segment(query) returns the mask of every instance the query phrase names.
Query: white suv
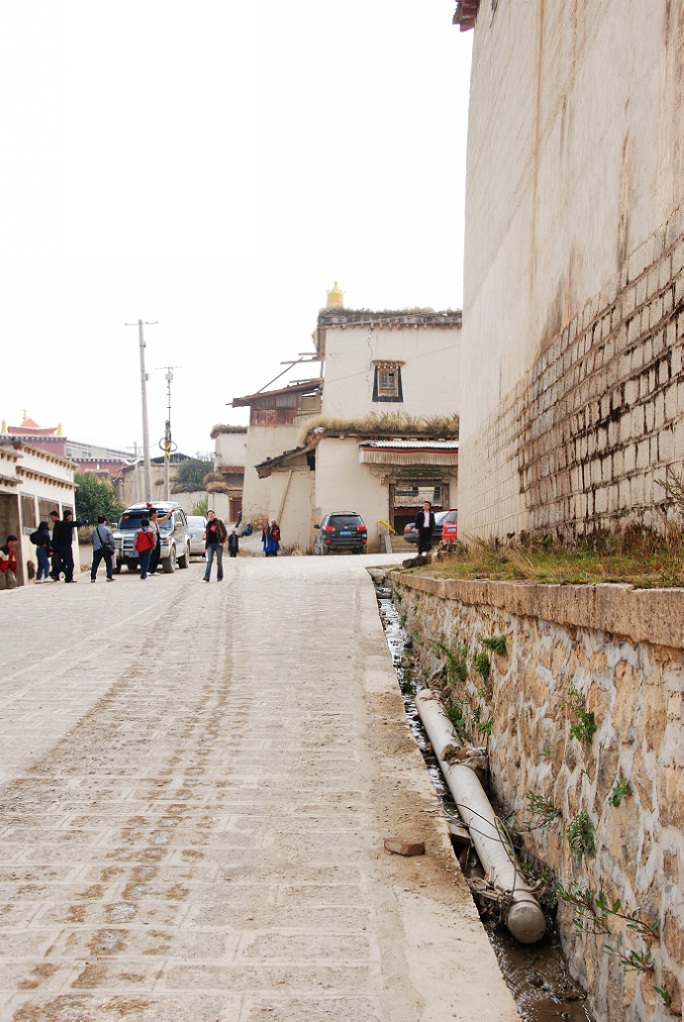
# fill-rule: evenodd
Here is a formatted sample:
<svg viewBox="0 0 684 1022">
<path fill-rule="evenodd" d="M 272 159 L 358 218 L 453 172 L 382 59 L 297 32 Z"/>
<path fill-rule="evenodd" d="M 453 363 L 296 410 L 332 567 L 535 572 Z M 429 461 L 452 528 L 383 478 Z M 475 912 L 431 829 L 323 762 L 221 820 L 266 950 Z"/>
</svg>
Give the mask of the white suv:
<svg viewBox="0 0 684 1022">
<path fill-rule="evenodd" d="M 159 525 L 161 545 L 160 563 L 165 573 L 173 573 L 177 567 L 182 569 L 189 567 L 190 557 L 190 537 L 186 515 L 178 503 L 159 501 L 150 506 L 146 503 L 138 503 L 126 509 L 121 516 L 114 536 L 117 562 L 114 571 L 119 574 L 122 565 L 126 565 L 129 571 L 135 571 L 139 565 L 138 556 L 134 548 L 136 532 L 141 528 L 142 518 L 149 517 L 151 510 L 156 510 L 160 519 L 172 509 L 173 513 L 167 521 Z"/>
</svg>

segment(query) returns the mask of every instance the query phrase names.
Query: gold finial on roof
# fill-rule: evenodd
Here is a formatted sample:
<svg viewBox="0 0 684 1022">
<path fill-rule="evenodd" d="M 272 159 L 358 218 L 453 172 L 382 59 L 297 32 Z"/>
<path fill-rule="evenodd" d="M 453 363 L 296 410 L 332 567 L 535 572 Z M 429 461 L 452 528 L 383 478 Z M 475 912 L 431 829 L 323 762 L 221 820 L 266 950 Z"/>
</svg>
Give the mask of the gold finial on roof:
<svg viewBox="0 0 684 1022">
<path fill-rule="evenodd" d="M 27 418 L 27 409 L 28 408 L 24 407 L 23 412 L 23 420 L 24 422 Z"/>
<path fill-rule="evenodd" d="M 7 434 L 8 431 L 7 426 L 7 421 L 3 418 L 0 432 L 3 434 Z"/>
<path fill-rule="evenodd" d="M 63 434 L 62 425 L 60 421 L 57 426 L 56 435 L 58 436 L 62 436 Z"/>
<path fill-rule="evenodd" d="M 344 293 L 339 288 L 336 280 L 332 289 L 327 292 L 327 297 L 326 308 L 344 308 L 344 303 L 343 299 Z"/>
</svg>

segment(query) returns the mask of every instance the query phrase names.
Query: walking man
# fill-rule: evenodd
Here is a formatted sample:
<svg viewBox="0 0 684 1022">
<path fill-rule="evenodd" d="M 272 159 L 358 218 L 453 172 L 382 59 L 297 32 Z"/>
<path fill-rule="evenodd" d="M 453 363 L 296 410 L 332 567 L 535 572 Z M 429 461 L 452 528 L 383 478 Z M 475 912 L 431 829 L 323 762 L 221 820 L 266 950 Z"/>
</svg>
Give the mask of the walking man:
<svg viewBox="0 0 684 1022">
<path fill-rule="evenodd" d="M 217 581 L 222 581 L 223 577 L 222 557 L 223 553 L 223 545 L 227 537 L 227 531 L 223 521 L 217 518 L 213 510 L 207 510 L 206 539 L 205 543 L 206 551 L 206 568 L 204 576 L 204 581 L 209 583 L 212 564 L 215 556 L 217 561 Z"/>
<path fill-rule="evenodd" d="M 53 566 L 53 577 L 58 582 L 60 572 L 64 572 L 66 584 L 78 581 L 73 578 L 74 566 L 73 550 L 72 546 L 74 530 L 89 523 L 85 521 L 78 521 L 73 518 L 73 511 L 65 510 L 61 521 L 56 522 L 53 532 L 53 547 L 57 553 L 59 560 L 55 577 L 55 570 Z"/>
<path fill-rule="evenodd" d="M 91 583 L 95 583 L 98 568 L 102 559 L 104 559 L 106 568 L 106 580 L 110 582 L 114 581 L 112 557 L 115 546 L 112 532 L 107 526 L 107 520 L 104 515 L 100 515 L 92 536 L 93 542 L 93 554 L 91 570 Z"/>
<path fill-rule="evenodd" d="M 430 501 L 425 501 L 423 505 L 423 509 L 418 512 L 416 518 L 415 523 L 418 534 L 418 555 L 428 553 L 432 545 L 433 532 L 435 524 L 435 516 L 432 510 L 432 506 Z"/>
<path fill-rule="evenodd" d="M 235 529 L 231 533 L 228 539 L 228 547 L 229 555 L 232 559 L 238 556 L 239 548 L 239 538 Z"/>
</svg>

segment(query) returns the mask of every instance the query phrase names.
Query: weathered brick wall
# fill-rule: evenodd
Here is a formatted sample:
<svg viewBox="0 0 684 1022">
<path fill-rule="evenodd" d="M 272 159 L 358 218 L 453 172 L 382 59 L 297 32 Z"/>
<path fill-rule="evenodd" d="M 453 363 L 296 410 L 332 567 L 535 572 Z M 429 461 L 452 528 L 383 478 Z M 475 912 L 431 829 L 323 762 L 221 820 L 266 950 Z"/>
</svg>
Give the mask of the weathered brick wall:
<svg viewBox="0 0 684 1022">
<path fill-rule="evenodd" d="M 526 845 L 549 865 L 562 885 L 578 884 L 606 894 L 611 903 L 619 897 L 626 912 L 636 911 L 657 921 L 661 939 L 652 944 L 654 971 L 627 970 L 603 946 L 614 946 L 622 933 L 626 951 L 646 952 L 647 944 L 616 917 L 608 920 L 608 933 L 591 936 L 572 925 L 573 909 L 561 900 L 557 919 L 572 971 L 587 990 L 594 1017 L 611 1022 L 672 1018 L 655 989 L 657 985 L 671 994 L 673 1010 L 681 1012 L 681 992 L 684 981 L 684 844 L 684 729 L 682 719 L 682 680 L 684 676 L 684 592 L 676 590 L 635 591 L 623 586 L 539 586 L 485 582 L 458 582 L 416 577 L 404 572 L 392 581 L 425 678 L 444 691 L 449 688 L 443 675 L 435 674 L 445 657 L 434 644 L 441 643 L 460 657 L 467 646 L 468 679 L 456 688 L 473 741 L 488 745 L 492 791 L 507 811 L 529 820 L 528 791 L 545 796 L 563 815 L 549 827 L 529 832 Z M 564 835 L 573 818 L 585 810 L 595 827 L 596 856 L 579 860 Z M 587 710 L 595 715 L 597 730 L 590 743 L 571 738 L 570 727 L 577 719 L 567 704 L 571 687 L 580 693 Z M 506 655 L 491 654 L 491 674 L 487 681 L 473 669 L 472 655 L 483 650 L 480 639 L 504 635 Z M 619 778 L 629 782 L 630 792 L 617 807 L 608 800 Z M 491 736 L 480 730 L 479 721 L 491 720 Z"/>
<path fill-rule="evenodd" d="M 543 0 L 507 0 L 496 5 L 482 2 L 474 31 L 468 131 L 464 254 L 459 505 L 462 533 L 503 537 L 527 531 L 572 536 L 629 520 L 657 526 L 666 464 L 681 472 L 684 447 L 681 308 L 684 219 L 682 184 L 684 177 L 684 4 L 663 0 L 586 0 L 566 3 Z"/>
<path fill-rule="evenodd" d="M 466 490 L 461 489 L 461 503 L 471 530 L 504 536 L 526 531 L 570 538 L 613 526 L 625 520 L 662 530 L 663 520 L 657 506 L 664 501 L 667 466 L 680 472 L 684 453 L 684 227 L 681 211 L 632 257 L 626 270 L 595 298 L 544 349 L 524 377 L 468 443 L 467 459 L 471 469 Z"/>
</svg>

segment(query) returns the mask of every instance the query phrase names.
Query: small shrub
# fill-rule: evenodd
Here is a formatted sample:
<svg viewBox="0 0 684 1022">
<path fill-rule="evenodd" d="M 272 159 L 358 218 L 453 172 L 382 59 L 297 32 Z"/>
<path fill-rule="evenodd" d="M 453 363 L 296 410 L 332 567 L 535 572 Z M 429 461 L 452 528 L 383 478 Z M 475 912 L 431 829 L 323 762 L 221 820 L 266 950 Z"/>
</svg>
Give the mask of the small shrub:
<svg viewBox="0 0 684 1022">
<path fill-rule="evenodd" d="M 565 834 L 572 850 L 578 859 L 587 858 L 594 858 L 596 853 L 595 838 L 595 828 L 586 811 L 582 811 L 571 820 Z"/>
<path fill-rule="evenodd" d="M 495 653 L 502 656 L 506 655 L 507 649 L 505 636 L 496 636 L 489 638 L 481 638 L 480 640 L 483 646 Z"/>
<path fill-rule="evenodd" d="M 473 664 L 477 673 L 486 681 L 489 677 L 490 673 L 491 665 L 488 653 L 484 651 L 480 651 L 473 655 Z"/>
<path fill-rule="evenodd" d="M 591 744 L 593 737 L 597 730 L 594 714 L 586 709 L 582 695 L 573 687 L 568 692 L 568 701 L 563 704 L 563 709 L 569 709 L 575 716 L 575 723 L 570 726 L 570 736 L 580 741 Z"/>
<path fill-rule="evenodd" d="M 615 783 L 608 800 L 611 805 L 616 808 L 619 807 L 623 798 L 631 794 L 631 786 L 629 780 L 622 778 L 618 778 Z"/>
</svg>

